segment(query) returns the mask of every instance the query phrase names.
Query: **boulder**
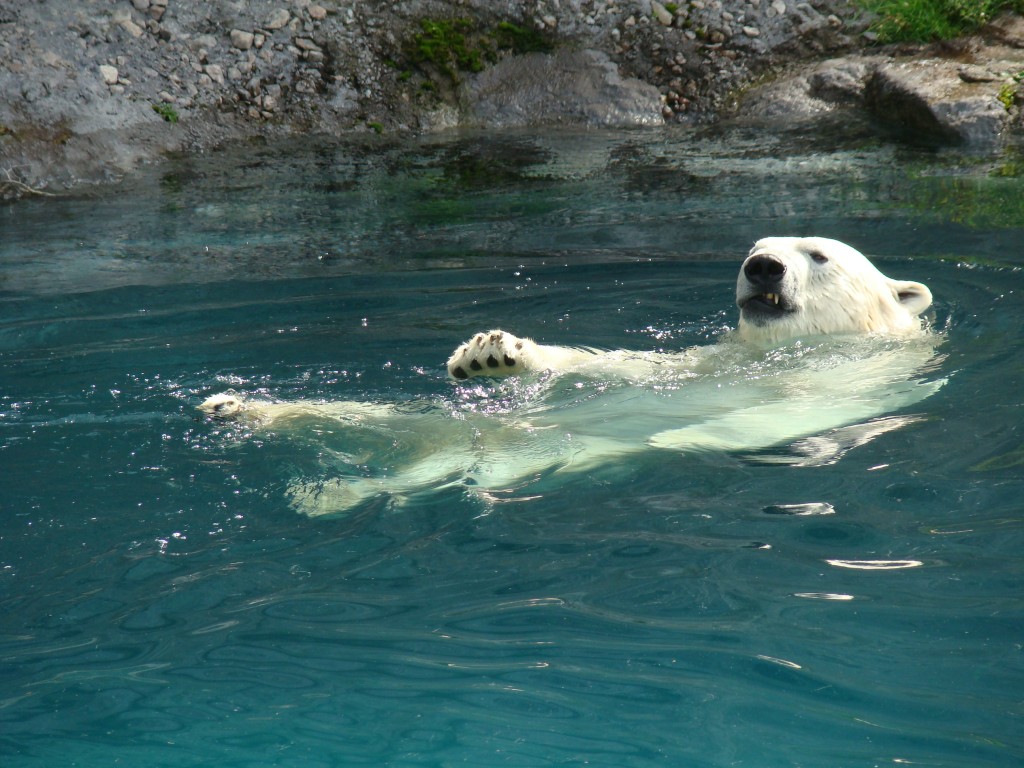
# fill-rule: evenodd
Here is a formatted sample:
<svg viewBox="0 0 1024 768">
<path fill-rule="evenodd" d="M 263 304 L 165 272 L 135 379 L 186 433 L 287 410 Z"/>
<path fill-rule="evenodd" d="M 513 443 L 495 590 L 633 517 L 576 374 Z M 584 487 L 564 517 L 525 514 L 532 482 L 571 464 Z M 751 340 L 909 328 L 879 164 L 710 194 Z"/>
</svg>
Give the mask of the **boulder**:
<svg viewBox="0 0 1024 768">
<path fill-rule="evenodd" d="M 613 127 L 662 124 L 661 97 L 656 87 L 636 79 L 622 78 L 617 67 L 605 53 L 594 50 L 564 50 L 551 53 L 530 53 L 508 57 L 466 81 L 461 88 L 460 97 L 467 123 L 500 128 L 539 125 L 573 125 Z"/>
<path fill-rule="evenodd" d="M 919 60 L 890 62 L 877 67 L 867 83 L 865 94 L 866 105 L 876 119 L 894 129 L 910 140 L 924 142 L 986 144 L 998 142 L 1009 121 L 1009 113 L 998 97 L 1000 85 L 997 77 L 987 81 L 974 77 L 965 80 L 960 74 L 961 65 L 953 60 Z"/>
<path fill-rule="evenodd" d="M 976 62 L 932 57 L 923 55 L 898 58 L 883 56 L 848 56 L 818 63 L 807 69 L 750 90 L 740 100 L 738 111 L 741 117 L 755 119 L 786 118 L 792 120 L 809 118 L 840 109 L 858 109 L 876 122 L 911 143 L 989 145 L 998 143 L 1012 124 L 1012 105 L 1007 104 L 1006 89 L 1014 87 L 1014 74 L 1024 70 L 1024 58 L 976 57 Z"/>
</svg>

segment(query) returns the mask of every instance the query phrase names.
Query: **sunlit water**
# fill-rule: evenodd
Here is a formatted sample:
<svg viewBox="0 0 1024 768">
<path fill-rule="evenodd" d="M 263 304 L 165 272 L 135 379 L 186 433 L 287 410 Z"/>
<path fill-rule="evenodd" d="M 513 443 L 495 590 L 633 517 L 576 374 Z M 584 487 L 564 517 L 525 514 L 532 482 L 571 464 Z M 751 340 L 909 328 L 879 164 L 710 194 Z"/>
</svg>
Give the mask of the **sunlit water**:
<svg viewBox="0 0 1024 768">
<path fill-rule="evenodd" d="M 821 138 L 737 130 L 723 136 L 683 133 L 517 135 L 358 143 L 311 141 L 196 157 L 152 168 L 120 187 L 72 199 L 26 201 L 0 211 L 0 765 L 9 766 L 671 765 L 676 766 L 1018 766 L 1024 759 L 1024 344 L 1024 186 L 1011 160 L 901 150 L 856 136 Z M 660 350 L 709 343 L 736 320 L 731 304 L 737 262 L 760 235 L 811 233 L 848 240 L 894 277 L 925 281 L 936 295 L 932 324 L 944 334 L 943 389 L 900 415 L 916 417 L 833 461 L 802 467 L 786 444 L 758 454 L 653 452 L 488 503 L 455 486 L 399 506 L 381 497 L 340 516 L 305 518 L 288 505 L 286 488 L 297 473 L 329 472 L 331 441 L 317 433 L 287 439 L 199 419 L 195 407 L 206 395 L 230 387 L 253 396 L 399 402 L 460 397 L 442 369 L 450 350 L 472 331 L 499 326 L 555 343 Z"/>
</svg>

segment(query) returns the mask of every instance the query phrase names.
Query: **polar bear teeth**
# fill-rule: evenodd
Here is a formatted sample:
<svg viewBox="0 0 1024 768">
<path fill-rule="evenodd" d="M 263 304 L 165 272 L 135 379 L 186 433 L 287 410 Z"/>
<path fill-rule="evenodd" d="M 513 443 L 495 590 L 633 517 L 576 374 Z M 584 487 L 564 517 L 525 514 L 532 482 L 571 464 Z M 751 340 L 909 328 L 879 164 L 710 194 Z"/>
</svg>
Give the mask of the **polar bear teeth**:
<svg viewBox="0 0 1024 768">
<path fill-rule="evenodd" d="M 780 295 L 773 293 L 765 293 L 763 298 L 767 301 L 771 302 L 776 305 L 778 305 L 780 301 Z"/>
</svg>

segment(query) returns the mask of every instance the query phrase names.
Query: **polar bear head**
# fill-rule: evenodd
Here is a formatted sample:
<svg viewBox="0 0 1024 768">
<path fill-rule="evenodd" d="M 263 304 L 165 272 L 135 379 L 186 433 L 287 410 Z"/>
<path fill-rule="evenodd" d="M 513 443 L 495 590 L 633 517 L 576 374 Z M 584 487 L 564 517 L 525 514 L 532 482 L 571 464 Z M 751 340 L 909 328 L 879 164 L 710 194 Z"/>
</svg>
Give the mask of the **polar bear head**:
<svg viewBox="0 0 1024 768">
<path fill-rule="evenodd" d="M 737 304 L 740 310 L 739 336 L 747 341 L 775 343 L 798 336 L 851 333 L 904 333 L 922 328 L 918 315 L 930 306 L 933 297 L 927 287 L 917 282 L 899 281 L 888 278 L 857 250 L 839 241 L 817 237 L 770 237 L 757 241 L 742 266 L 737 281 Z"/>
</svg>

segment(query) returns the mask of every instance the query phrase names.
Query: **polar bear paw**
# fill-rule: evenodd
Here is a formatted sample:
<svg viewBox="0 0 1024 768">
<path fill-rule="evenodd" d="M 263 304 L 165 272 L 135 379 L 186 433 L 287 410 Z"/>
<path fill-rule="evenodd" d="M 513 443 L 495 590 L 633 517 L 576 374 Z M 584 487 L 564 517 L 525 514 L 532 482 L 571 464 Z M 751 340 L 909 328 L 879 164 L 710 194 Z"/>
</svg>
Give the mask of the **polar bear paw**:
<svg viewBox="0 0 1024 768">
<path fill-rule="evenodd" d="M 219 418 L 228 418 L 236 415 L 241 412 L 244 406 L 243 399 L 232 393 L 226 392 L 214 395 L 206 399 L 203 403 L 199 405 L 199 410 L 211 416 Z"/>
<path fill-rule="evenodd" d="M 447 370 L 454 379 L 466 379 L 479 376 L 500 377 L 515 375 L 532 369 L 530 363 L 532 350 L 537 346 L 531 340 L 519 338 L 509 333 L 499 330 L 494 330 L 484 333 L 479 333 L 455 350 L 447 362 Z"/>
</svg>

